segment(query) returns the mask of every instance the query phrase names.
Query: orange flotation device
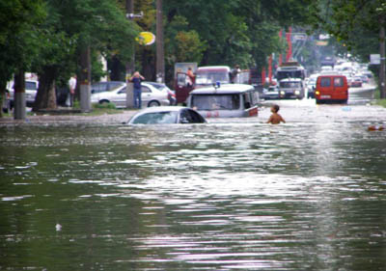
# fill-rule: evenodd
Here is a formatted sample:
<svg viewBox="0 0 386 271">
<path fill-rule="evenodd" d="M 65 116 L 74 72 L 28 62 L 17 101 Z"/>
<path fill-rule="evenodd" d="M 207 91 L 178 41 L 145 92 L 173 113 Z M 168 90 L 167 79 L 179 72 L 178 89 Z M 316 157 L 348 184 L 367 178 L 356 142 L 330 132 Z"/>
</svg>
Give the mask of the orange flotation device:
<svg viewBox="0 0 386 271">
<path fill-rule="evenodd" d="M 383 126 L 369 126 L 368 129 L 368 131 L 381 131 L 385 129 Z"/>
</svg>

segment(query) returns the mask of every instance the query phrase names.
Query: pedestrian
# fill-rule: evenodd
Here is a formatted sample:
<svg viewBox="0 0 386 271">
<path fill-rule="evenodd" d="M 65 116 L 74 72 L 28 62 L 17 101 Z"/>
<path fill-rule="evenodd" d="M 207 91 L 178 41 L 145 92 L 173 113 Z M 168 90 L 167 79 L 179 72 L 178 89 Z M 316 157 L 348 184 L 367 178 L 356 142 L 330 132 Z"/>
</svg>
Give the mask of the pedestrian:
<svg viewBox="0 0 386 271">
<path fill-rule="evenodd" d="M 241 72 L 240 66 L 238 65 L 234 65 L 236 66 L 232 69 L 231 74 L 231 82 L 234 83 L 240 83 L 238 79 L 239 75 Z"/>
<path fill-rule="evenodd" d="M 141 102 L 142 104 L 141 95 L 141 82 L 146 79 L 137 71 L 136 71 L 133 76 L 130 80 L 133 84 L 134 88 L 134 107 L 136 108 L 141 109 Z"/>
<path fill-rule="evenodd" d="M 271 110 L 272 114 L 267 122 L 267 123 L 276 124 L 280 124 L 280 122 L 286 123 L 285 122 L 285 121 L 280 114 L 278 114 L 279 109 L 280 111 L 280 107 L 276 104 L 275 104 L 271 106 Z"/>
<path fill-rule="evenodd" d="M 193 72 L 191 67 L 189 67 L 187 73 L 187 84 L 189 87 L 193 86 L 193 84 L 195 80 L 195 76 Z"/>
<path fill-rule="evenodd" d="M 72 107 L 74 102 L 76 86 L 77 84 L 77 77 L 78 76 L 74 75 L 69 79 L 68 86 L 69 84 L 69 101 L 68 105 Z"/>
</svg>

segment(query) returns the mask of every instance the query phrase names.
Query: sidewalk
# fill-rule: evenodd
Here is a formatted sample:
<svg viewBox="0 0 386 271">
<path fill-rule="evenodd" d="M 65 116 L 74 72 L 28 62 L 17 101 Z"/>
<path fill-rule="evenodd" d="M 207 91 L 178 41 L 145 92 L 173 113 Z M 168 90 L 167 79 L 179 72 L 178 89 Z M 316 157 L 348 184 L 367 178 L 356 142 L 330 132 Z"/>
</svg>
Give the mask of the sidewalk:
<svg viewBox="0 0 386 271">
<path fill-rule="evenodd" d="M 30 116 L 27 115 L 26 120 L 16 120 L 12 117 L 6 117 L 0 118 L 0 126 L 4 126 L 36 124 L 40 125 L 45 124 L 56 124 L 60 125 L 73 124 L 91 124 L 114 125 L 121 124 L 128 121 L 132 116 L 138 112 L 137 110 L 122 110 L 122 113 L 112 114 L 105 114 L 96 116 L 79 113 L 73 113 L 68 110 L 62 110 L 60 109 L 49 113 Z"/>
</svg>

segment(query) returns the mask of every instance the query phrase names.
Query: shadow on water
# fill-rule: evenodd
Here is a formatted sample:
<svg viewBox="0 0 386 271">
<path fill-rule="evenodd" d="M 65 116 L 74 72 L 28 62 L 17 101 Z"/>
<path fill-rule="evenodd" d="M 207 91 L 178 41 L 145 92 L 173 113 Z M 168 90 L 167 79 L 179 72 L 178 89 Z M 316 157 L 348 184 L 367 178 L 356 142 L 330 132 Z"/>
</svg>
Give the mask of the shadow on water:
<svg viewBox="0 0 386 271">
<path fill-rule="evenodd" d="M 382 270 L 385 266 L 383 251 L 385 235 L 385 193 L 386 175 L 384 163 L 386 159 L 385 131 L 368 132 L 366 128 L 369 122 L 358 110 L 368 107 L 353 107 L 349 113 L 339 107 L 327 106 L 318 107 L 315 121 L 298 117 L 309 114 L 310 107 L 297 108 L 297 115 L 284 103 L 282 109 L 289 119 L 301 119 L 281 126 L 264 125 L 266 111 L 262 112 L 263 119 L 233 120 L 227 122 L 214 120 L 205 125 L 146 127 L 112 126 L 2 127 L 0 149 L 3 154 L 0 159 L 0 208 L 2 218 L 0 222 L 0 242 L 1 246 L 0 269 L 13 270 L 29 269 L 34 270 L 226 270 L 242 269 L 247 270 Z"/>
</svg>

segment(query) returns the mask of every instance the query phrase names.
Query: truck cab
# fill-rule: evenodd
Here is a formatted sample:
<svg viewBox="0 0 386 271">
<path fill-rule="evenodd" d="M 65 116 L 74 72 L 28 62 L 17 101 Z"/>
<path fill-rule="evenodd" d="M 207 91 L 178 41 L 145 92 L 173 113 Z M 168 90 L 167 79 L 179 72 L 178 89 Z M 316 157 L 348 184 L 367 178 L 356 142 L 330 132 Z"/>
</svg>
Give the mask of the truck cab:
<svg viewBox="0 0 386 271">
<path fill-rule="evenodd" d="M 298 78 L 290 78 L 286 79 L 282 79 L 279 83 L 279 94 L 280 98 L 287 99 L 303 99 L 305 94 L 305 89 L 303 80 L 302 80 Z"/>
</svg>

